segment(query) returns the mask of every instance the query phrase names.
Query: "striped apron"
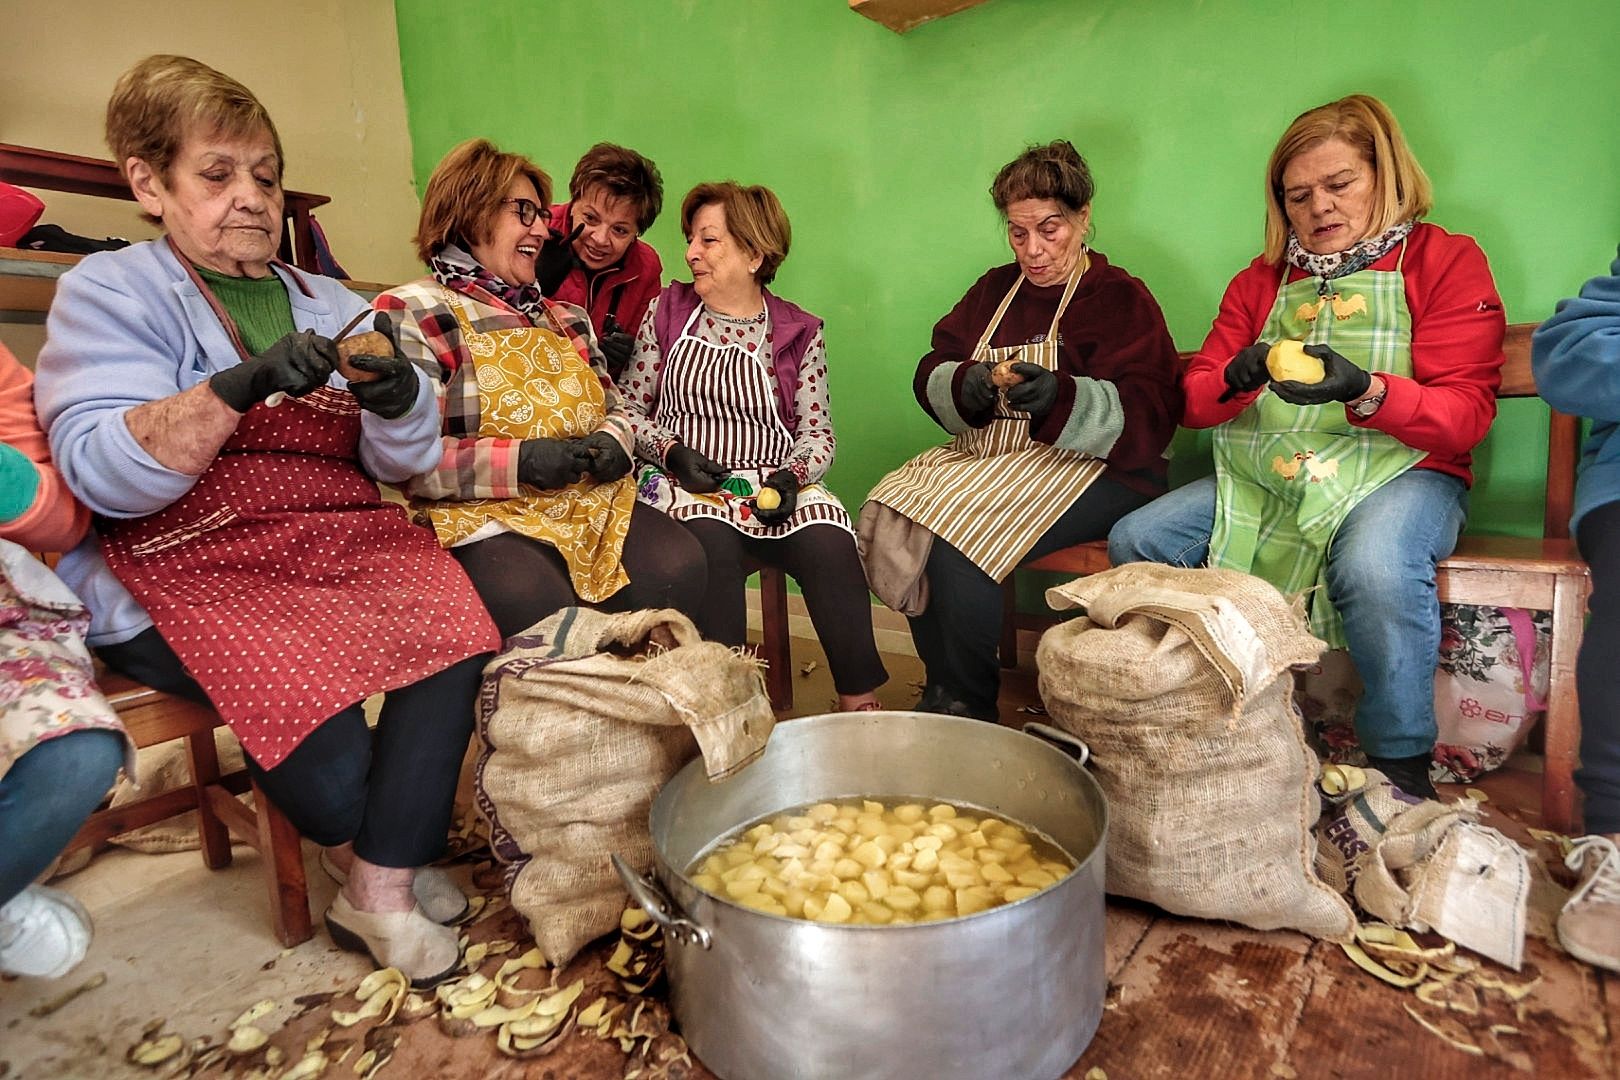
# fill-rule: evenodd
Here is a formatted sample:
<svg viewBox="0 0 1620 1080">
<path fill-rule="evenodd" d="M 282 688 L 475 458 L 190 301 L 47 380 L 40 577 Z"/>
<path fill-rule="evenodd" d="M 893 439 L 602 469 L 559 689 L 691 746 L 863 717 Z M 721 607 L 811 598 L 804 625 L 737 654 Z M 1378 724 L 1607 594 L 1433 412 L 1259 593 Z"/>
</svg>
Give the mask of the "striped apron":
<svg viewBox="0 0 1620 1080">
<path fill-rule="evenodd" d="M 1029 438 L 1029 413 L 1009 408 L 1004 391 L 999 391 L 991 423 L 959 433 L 949 444 L 925 451 L 879 481 L 867 499 L 885 505 L 951 544 L 995 581 L 1002 581 L 1058 519 L 1105 470 L 1106 462 L 1091 455 L 1052 447 Z M 973 351 L 970 362 L 1021 361 L 1058 371 L 1058 325 L 1089 263 L 1083 256 L 1066 288 L 1045 338 L 1038 343 L 992 348 L 988 345 L 1025 278 L 1022 273 L 1007 293 Z"/>
<path fill-rule="evenodd" d="M 782 537 L 820 521 L 853 532 L 849 515 L 838 499 L 821 484 L 805 485 L 799 492 L 795 512 L 778 525 L 763 525 L 754 514 L 753 501 L 765 479 L 778 470 L 792 451 L 794 436 L 780 418 L 768 347 L 755 354 L 739 344 L 716 345 L 692 333 L 696 320 L 708 310 L 700 304 L 693 312 L 664 362 L 653 420 L 678 436 L 682 444 L 733 470 L 717 493 L 695 494 L 682 489 L 656 465 L 645 465 L 638 474 L 639 498 L 677 519 L 712 518 L 723 520 L 747 536 L 762 538 Z"/>
<path fill-rule="evenodd" d="M 1217 483 L 1215 525 L 1210 546 L 1210 565 L 1253 573 L 1288 595 L 1308 593 L 1311 631 L 1334 648 L 1346 645 L 1341 619 L 1328 598 L 1325 576 L 1327 552 L 1339 525 L 1364 497 L 1419 462 L 1426 455 L 1381 432 L 1349 423 L 1342 403 L 1297 407 L 1267 391 L 1235 418 L 1215 429 L 1213 443 Z M 1271 342 L 1286 338 L 1326 345 L 1366 370 L 1410 377 L 1412 324 L 1401 269 L 1405 243 L 1394 271 L 1362 270 L 1330 281 L 1307 278 L 1281 284 L 1260 338 Z"/>
</svg>

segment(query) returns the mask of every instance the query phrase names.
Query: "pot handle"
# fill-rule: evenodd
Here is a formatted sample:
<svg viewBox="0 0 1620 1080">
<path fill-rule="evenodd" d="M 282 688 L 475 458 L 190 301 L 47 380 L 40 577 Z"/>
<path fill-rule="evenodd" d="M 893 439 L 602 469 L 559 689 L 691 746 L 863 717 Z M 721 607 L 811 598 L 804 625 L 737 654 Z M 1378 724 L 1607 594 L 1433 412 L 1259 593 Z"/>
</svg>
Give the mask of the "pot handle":
<svg viewBox="0 0 1620 1080">
<path fill-rule="evenodd" d="M 1089 747 L 1084 741 L 1069 733 L 1050 725 L 1033 721 L 1025 723 L 1022 728 L 1024 733 L 1036 737 L 1053 745 L 1074 757 L 1077 764 L 1083 767 L 1089 761 L 1090 755 Z"/>
<path fill-rule="evenodd" d="M 710 931 L 687 918 L 664 889 L 654 878 L 640 874 L 616 853 L 609 856 L 615 870 L 631 896 L 663 931 L 680 943 L 698 945 L 707 951 L 712 943 Z"/>
</svg>

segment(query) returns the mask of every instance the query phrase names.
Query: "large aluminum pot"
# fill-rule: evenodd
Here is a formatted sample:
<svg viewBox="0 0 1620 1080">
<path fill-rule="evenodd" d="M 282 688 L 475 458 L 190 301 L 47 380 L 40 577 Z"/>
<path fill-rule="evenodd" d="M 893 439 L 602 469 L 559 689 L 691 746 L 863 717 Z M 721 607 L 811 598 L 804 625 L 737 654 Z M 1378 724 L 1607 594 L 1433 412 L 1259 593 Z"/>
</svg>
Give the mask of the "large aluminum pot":
<svg viewBox="0 0 1620 1080">
<path fill-rule="evenodd" d="M 673 1011 L 690 1046 L 707 1067 L 726 1080 L 774 1080 L 778 1078 L 1015 1080 L 1059 1077 L 1087 1047 L 1100 1020 L 1104 998 L 1104 855 L 1108 811 L 1099 785 L 1083 770 L 1084 746 L 1057 730 L 1030 724 L 1040 737 L 977 721 L 917 713 L 865 712 L 810 717 L 777 724 L 762 758 L 728 780 L 712 785 L 697 760 L 682 769 L 662 790 L 650 809 L 656 881 L 615 860 L 628 888 L 664 930 Z M 826 925 L 756 912 L 698 890 L 682 872 L 704 848 L 739 825 L 804 803 L 858 796 L 909 796 L 974 805 L 1047 834 L 1078 861 L 1078 870 L 1049 889 L 1017 902 L 959 919 L 903 926 Z"/>
</svg>

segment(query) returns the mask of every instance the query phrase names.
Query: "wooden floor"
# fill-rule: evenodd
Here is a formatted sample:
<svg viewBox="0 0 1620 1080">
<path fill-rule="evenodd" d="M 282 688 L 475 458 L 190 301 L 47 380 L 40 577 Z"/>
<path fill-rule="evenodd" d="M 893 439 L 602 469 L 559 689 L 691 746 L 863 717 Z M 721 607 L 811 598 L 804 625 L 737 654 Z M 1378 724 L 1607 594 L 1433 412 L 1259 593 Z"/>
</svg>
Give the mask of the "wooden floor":
<svg viewBox="0 0 1620 1080">
<path fill-rule="evenodd" d="M 1605 976 L 1566 957 L 1552 942 L 1552 920 L 1566 892 L 1544 858 L 1537 858 L 1525 969 L 1517 974 L 1487 965 L 1494 974 L 1514 983 L 1541 980 L 1518 1007 L 1496 992 L 1482 992 L 1479 1013 L 1442 1016 L 1440 1026 L 1477 1044 L 1480 1055 L 1465 1053 L 1420 1026 L 1407 1007 L 1429 1018 L 1441 1015 L 1408 992 L 1380 983 L 1353 965 L 1339 948 L 1287 932 L 1267 932 L 1173 917 L 1135 902 L 1109 902 L 1106 929 L 1107 1000 L 1094 1043 L 1065 1075 L 1076 1080 L 1151 1078 L 1465 1078 L 1528 1076 L 1620 1078 L 1620 976 Z M 350 981 L 286 973 L 261 969 L 287 983 L 284 1001 L 299 993 L 298 1010 L 271 1038 L 291 1063 L 322 1033 L 334 1059 L 349 1042 L 354 1053 L 325 1076 L 348 1076 L 361 1048 L 389 1048 L 394 1056 L 379 1077 L 416 1078 L 620 1078 L 634 1064 L 617 1045 L 576 1029 L 544 1058 L 520 1063 L 497 1055 L 491 1035 L 452 1039 L 433 1020 L 332 1029 L 331 1011 L 354 1008 L 353 999 L 330 991 Z M 1511 768 L 1484 780 L 1486 819 L 1542 855 L 1524 829 L 1533 824 L 1538 776 Z M 823 657 L 810 642 L 796 641 L 795 664 L 817 666 L 796 681 L 796 715 L 826 711 L 833 696 Z M 585 979 L 584 1003 L 619 987 L 604 967 L 614 943 L 608 938 L 589 948 L 555 979 L 558 986 Z M 892 681 L 880 692 L 886 706 L 903 709 L 916 698 L 919 669 L 915 658 L 886 655 Z M 1003 688 L 1003 718 L 1009 725 L 1030 719 L 1037 702 L 1028 662 Z M 508 908 L 487 916 L 468 930 L 473 942 L 525 937 L 519 917 Z M 496 893 L 495 875 L 487 864 L 463 863 L 450 869 L 464 881 Z M 116 1061 L 125 1046 L 115 1043 L 94 1076 L 155 1075 Z M 171 1030 L 221 1040 L 224 1031 L 170 1015 Z M 262 1057 L 255 1055 L 197 1075 L 241 1075 Z M 266 994 L 243 988 L 240 1001 L 217 1002 L 226 1016 Z M 68 1038 L 52 1030 L 55 1017 L 29 1029 L 34 1039 Z M 696 1063 L 658 1076 L 711 1077 Z M 0 1044 L 24 1030 L 0 1017 Z M 492 975 L 500 959 L 491 957 L 483 968 Z"/>
</svg>

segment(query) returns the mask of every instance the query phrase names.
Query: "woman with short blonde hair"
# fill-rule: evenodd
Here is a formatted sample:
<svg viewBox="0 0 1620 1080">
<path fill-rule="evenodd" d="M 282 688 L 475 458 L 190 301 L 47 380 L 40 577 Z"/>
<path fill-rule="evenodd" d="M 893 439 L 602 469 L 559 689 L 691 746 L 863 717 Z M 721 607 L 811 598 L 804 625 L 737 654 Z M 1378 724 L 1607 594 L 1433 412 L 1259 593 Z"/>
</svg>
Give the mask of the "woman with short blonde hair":
<svg viewBox="0 0 1620 1080">
<path fill-rule="evenodd" d="M 1430 187 L 1386 105 L 1367 95 L 1353 95 L 1304 112 L 1284 131 L 1265 170 L 1267 221 L 1264 252 L 1230 282 L 1211 331 L 1184 373 L 1187 428 L 1214 428 L 1215 475 L 1173 492 L 1121 521 L 1109 536 L 1112 561 L 1150 560 L 1193 567 L 1202 563 L 1254 573 L 1288 593 L 1308 595 L 1313 633 L 1347 649 L 1366 687 L 1355 717 L 1358 738 L 1373 764 L 1409 794 L 1433 797 L 1428 767 L 1437 735 L 1432 686 L 1441 627 L 1435 584 L 1437 563 L 1451 553 L 1465 519 L 1473 449 L 1490 429 L 1503 357 L 1505 314 L 1484 255 L 1474 240 L 1419 221 L 1431 204 Z"/>
</svg>

